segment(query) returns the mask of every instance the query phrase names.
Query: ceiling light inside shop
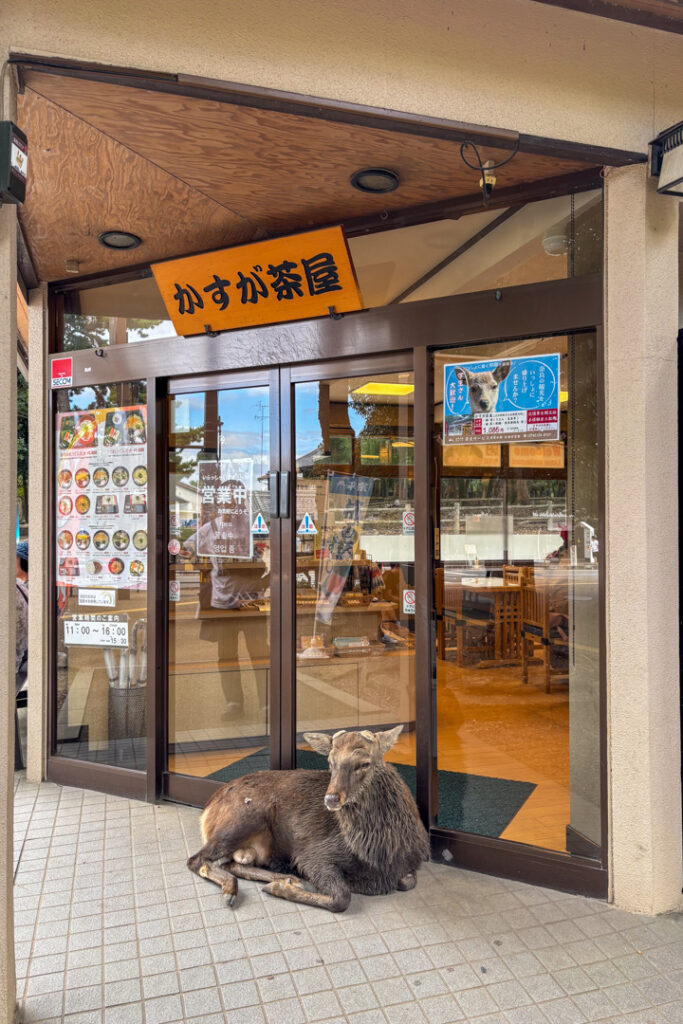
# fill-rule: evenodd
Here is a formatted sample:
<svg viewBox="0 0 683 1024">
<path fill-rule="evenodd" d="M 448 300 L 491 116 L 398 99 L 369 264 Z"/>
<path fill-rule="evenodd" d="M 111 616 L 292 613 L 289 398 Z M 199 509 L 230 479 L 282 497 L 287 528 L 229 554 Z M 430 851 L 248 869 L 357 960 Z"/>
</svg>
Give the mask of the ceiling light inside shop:
<svg viewBox="0 0 683 1024">
<path fill-rule="evenodd" d="M 411 441 L 392 441 L 392 448 L 413 448 L 415 443 Z"/>
<path fill-rule="evenodd" d="M 403 396 L 413 393 L 414 389 L 414 384 L 404 384 L 396 382 L 374 382 L 370 381 L 353 390 L 351 394 L 360 395 L 367 395 L 382 396 L 386 395 L 399 396 Z"/>
<path fill-rule="evenodd" d="M 400 183 L 399 175 L 392 170 L 381 168 L 366 168 L 355 172 L 351 177 L 350 181 L 353 187 L 362 192 L 376 194 L 388 193 L 397 189 Z"/>
<path fill-rule="evenodd" d="M 115 250 L 128 250 L 136 248 L 141 244 L 141 238 L 130 232 L 112 229 L 103 232 L 97 237 L 100 244 L 107 248 Z"/>
</svg>

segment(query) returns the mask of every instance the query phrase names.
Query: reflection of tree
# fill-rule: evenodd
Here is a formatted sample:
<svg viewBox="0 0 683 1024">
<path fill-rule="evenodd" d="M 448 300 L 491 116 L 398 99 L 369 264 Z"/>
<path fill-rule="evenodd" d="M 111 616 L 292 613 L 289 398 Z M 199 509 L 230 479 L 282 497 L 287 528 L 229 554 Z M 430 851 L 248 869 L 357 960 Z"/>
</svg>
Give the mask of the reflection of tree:
<svg viewBox="0 0 683 1024">
<path fill-rule="evenodd" d="M 184 479 L 193 475 L 197 467 L 197 459 L 196 446 L 200 445 L 203 439 L 205 428 L 203 424 L 196 427 L 183 430 L 181 435 L 176 435 L 176 441 L 180 441 L 180 436 L 182 436 L 182 446 L 169 450 L 169 470 L 171 477 L 177 483 Z M 184 452 L 189 448 L 195 448 L 188 457 L 184 457 Z"/>
<path fill-rule="evenodd" d="M 64 351 L 71 351 L 108 346 L 111 342 L 111 318 L 98 316 L 66 313 L 64 317 L 63 347 Z M 162 322 L 156 319 L 129 318 L 124 321 L 127 330 L 134 330 L 139 336 L 139 340 L 144 340 L 153 328 Z"/>
</svg>

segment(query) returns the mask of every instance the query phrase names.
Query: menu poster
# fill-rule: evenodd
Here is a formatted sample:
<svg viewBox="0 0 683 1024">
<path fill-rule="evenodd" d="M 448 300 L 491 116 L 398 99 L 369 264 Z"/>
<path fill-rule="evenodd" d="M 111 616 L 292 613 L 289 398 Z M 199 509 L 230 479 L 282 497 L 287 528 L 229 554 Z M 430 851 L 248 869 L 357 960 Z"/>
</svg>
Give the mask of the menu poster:
<svg viewBox="0 0 683 1024">
<path fill-rule="evenodd" d="M 57 586 L 102 587 L 143 590 L 147 587 L 147 444 L 146 405 L 136 405 L 58 414 L 56 444 Z"/>
<path fill-rule="evenodd" d="M 249 458 L 199 462 L 198 498 L 199 502 L 198 514 L 199 524 L 195 549 L 198 555 L 223 558 L 251 558 L 253 553 L 253 537 L 251 531 L 252 517 L 253 461 Z"/>
</svg>

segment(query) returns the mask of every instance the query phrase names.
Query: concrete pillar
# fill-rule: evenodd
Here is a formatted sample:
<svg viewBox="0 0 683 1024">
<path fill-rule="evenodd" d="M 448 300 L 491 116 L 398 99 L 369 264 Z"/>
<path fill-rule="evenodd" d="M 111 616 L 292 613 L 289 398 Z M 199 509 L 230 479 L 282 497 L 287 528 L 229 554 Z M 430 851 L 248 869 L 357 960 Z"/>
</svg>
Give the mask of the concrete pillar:
<svg viewBox="0 0 683 1024">
<path fill-rule="evenodd" d="M 14 765 L 16 547 L 16 356 L 17 336 L 16 313 L 16 270 L 17 236 L 16 207 L 7 205 L 0 208 L 0 365 L 5 369 L 0 375 L 0 482 L 2 493 L 0 508 L 0 1022 L 13 1022 L 16 996 L 13 927 L 13 799 Z"/>
<path fill-rule="evenodd" d="M 27 716 L 28 726 L 26 759 L 27 777 L 31 782 L 39 782 L 44 778 L 46 761 L 47 690 L 49 659 L 47 644 L 48 616 L 54 612 L 54 594 L 50 597 L 47 581 L 47 568 L 51 557 L 48 544 L 47 474 L 48 470 L 47 447 L 50 431 L 47 421 L 47 286 L 43 285 L 29 293 L 28 321 L 29 381 L 28 395 L 29 451 L 28 472 L 30 492 L 29 513 L 30 579 L 29 627 L 28 702 Z"/>
<path fill-rule="evenodd" d="M 658 195 L 644 165 L 609 170 L 606 182 L 606 357 L 607 505 L 606 512 L 608 741 L 611 896 L 624 909 L 654 914 L 682 907 L 680 696 L 679 692 L 678 611 L 677 364 L 678 290 L 678 201 Z"/>
</svg>

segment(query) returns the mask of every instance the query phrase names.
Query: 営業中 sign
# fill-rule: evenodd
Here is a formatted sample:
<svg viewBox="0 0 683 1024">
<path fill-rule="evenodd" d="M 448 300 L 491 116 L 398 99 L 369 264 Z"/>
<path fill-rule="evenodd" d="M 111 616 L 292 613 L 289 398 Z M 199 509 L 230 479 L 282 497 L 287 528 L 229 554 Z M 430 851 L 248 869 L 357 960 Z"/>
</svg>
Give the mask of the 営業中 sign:
<svg viewBox="0 0 683 1024">
<path fill-rule="evenodd" d="M 554 440 L 559 439 L 559 354 L 448 364 L 444 368 L 444 411 L 443 444 L 447 445 Z"/>
<path fill-rule="evenodd" d="M 336 227 L 246 245 L 152 265 L 152 270 L 170 318 L 179 336 L 236 328 L 326 315 L 331 305 L 339 313 L 361 308 L 362 302 L 342 228 Z"/>
<path fill-rule="evenodd" d="M 252 522 L 253 460 L 249 458 L 231 460 L 207 461 L 199 463 L 198 509 L 199 527 L 196 536 L 196 554 L 215 558 L 251 558 L 253 553 L 253 538 L 250 527 Z"/>
</svg>

